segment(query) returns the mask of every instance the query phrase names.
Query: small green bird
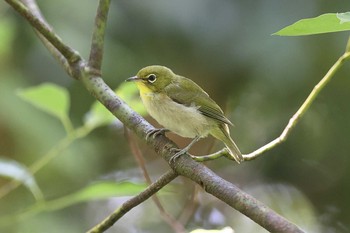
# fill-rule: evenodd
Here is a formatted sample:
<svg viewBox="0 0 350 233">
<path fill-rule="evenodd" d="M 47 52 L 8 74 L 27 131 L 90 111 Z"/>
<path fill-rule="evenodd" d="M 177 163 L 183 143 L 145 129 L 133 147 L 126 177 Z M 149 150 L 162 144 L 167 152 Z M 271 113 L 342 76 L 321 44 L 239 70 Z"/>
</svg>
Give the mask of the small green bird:
<svg viewBox="0 0 350 233">
<path fill-rule="evenodd" d="M 230 136 L 228 125 L 233 125 L 224 115 L 223 111 L 209 96 L 203 89 L 190 79 L 177 75 L 168 68 L 163 66 L 154 65 L 143 68 L 138 72 L 136 76 L 127 79 L 127 81 L 135 81 L 140 92 L 140 96 L 147 111 L 160 124 L 166 129 L 157 129 L 148 134 L 153 136 L 166 131 L 171 131 L 183 137 L 194 138 L 192 142 L 186 147 L 175 154 L 170 160 L 174 160 L 181 155 L 187 153 L 191 146 L 201 138 L 211 135 L 220 140 L 225 144 L 234 160 L 238 163 L 244 161 L 242 154 Z"/>
</svg>

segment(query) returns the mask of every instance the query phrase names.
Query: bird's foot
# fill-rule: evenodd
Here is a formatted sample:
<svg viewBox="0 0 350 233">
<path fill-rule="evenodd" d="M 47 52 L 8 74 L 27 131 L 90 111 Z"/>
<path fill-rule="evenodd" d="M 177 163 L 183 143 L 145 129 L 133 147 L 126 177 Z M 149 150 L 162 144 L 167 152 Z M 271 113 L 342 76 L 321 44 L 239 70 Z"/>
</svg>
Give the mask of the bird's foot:
<svg viewBox="0 0 350 233">
<path fill-rule="evenodd" d="M 171 157 L 169 161 L 170 163 L 174 163 L 178 157 L 179 157 L 184 154 L 187 154 L 193 158 L 193 155 L 189 154 L 188 152 L 194 143 L 198 141 L 200 137 L 198 136 L 196 136 L 186 147 L 182 149 L 175 148 L 169 149 L 172 151 L 177 151 L 177 153 L 176 153 Z"/>
<path fill-rule="evenodd" d="M 182 155 L 187 154 L 192 157 L 194 155 L 189 154 L 188 152 L 188 148 L 181 149 L 175 148 L 171 148 L 171 150 L 170 148 L 171 152 L 175 152 L 176 150 L 176 153 L 170 158 L 169 162 L 171 163 L 175 163 L 176 160 Z"/>
<path fill-rule="evenodd" d="M 154 139 L 156 136 L 161 135 L 166 135 L 164 134 L 170 130 L 164 128 L 160 128 L 158 129 L 154 129 L 149 131 L 146 136 L 146 140 L 148 140 L 149 137 L 152 137 Z"/>
</svg>

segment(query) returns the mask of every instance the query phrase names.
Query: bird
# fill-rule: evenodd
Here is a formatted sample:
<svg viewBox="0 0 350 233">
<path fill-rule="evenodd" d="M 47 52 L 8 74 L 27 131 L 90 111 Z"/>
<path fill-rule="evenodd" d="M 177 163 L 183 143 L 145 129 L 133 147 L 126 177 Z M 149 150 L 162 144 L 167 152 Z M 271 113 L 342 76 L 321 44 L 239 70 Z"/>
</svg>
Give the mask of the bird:
<svg viewBox="0 0 350 233">
<path fill-rule="evenodd" d="M 184 149 L 177 149 L 177 152 L 171 157 L 170 161 L 174 161 L 180 156 L 187 153 L 192 146 L 200 139 L 210 135 L 223 142 L 228 150 L 230 157 L 235 160 L 238 164 L 244 161 L 242 154 L 230 135 L 229 127 L 234 125 L 226 118 L 223 111 L 213 99 L 198 85 L 190 79 L 176 74 L 170 69 L 164 66 L 158 65 L 152 65 L 140 69 L 136 75 L 127 79 L 126 81 L 135 82 L 140 94 L 141 99 L 146 110 L 158 123 L 165 128 L 151 130 L 146 136 L 154 136 L 170 131 L 183 137 L 193 139 Z"/>
</svg>

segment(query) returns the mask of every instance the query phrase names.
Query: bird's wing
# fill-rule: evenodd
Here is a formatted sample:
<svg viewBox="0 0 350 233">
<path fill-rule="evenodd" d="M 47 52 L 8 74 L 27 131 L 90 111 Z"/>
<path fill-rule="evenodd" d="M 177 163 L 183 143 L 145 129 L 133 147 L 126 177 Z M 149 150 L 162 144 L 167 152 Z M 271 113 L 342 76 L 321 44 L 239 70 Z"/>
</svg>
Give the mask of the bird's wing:
<svg viewBox="0 0 350 233">
<path fill-rule="evenodd" d="M 191 80 L 183 77 L 178 77 L 180 80 L 176 80 L 166 87 L 164 90 L 169 97 L 174 101 L 180 104 L 187 106 L 196 106 L 201 113 L 205 116 L 213 119 L 221 123 L 230 124 L 228 125 L 233 125 L 224 115 L 223 111 L 221 109 L 209 96 L 204 90 Z"/>
</svg>

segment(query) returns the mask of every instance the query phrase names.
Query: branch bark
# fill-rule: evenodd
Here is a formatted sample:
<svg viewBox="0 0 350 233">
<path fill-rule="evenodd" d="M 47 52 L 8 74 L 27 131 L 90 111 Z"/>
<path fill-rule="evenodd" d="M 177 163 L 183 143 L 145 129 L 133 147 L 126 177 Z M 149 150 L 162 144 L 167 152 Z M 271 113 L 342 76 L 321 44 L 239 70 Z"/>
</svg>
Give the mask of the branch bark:
<svg viewBox="0 0 350 233">
<path fill-rule="evenodd" d="M 96 231 L 90 232 L 101 232 L 107 229 L 111 226 L 122 216 L 133 207 L 141 203 L 152 195 L 177 176 L 177 174 L 182 175 L 192 180 L 200 185 L 205 190 L 239 211 L 247 216 L 270 232 L 303 232 L 300 228 L 285 219 L 266 206 L 242 191 L 232 184 L 217 175 L 205 166 L 194 161 L 188 156 L 181 156 L 176 163 L 169 164 L 173 170 L 168 172 L 162 179 L 165 183 L 156 182 L 143 192 L 126 202 L 113 214 L 99 224 Z M 12 0 L 5 0 L 19 13 L 28 20 L 29 23 L 66 58 L 72 71 L 71 76 L 80 80 L 87 90 L 98 100 L 127 127 L 133 131 L 141 138 L 145 140 L 147 132 L 155 128 L 135 112 L 115 94 L 103 80 L 100 76 L 100 72 L 96 72 L 96 66 L 99 70 L 101 63 L 92 60 L 91 58 L 89 63 L 92 67 L 73 49 L 63 43 L 62 41 L 47 24 L 24 5 L 18 1 Z M 170 149 L 177 146 L 163 135 L 156 138 L 149 137 L 147 141 L 168 163 L 173 154 Z M 103 39 L 104 28 L 101 31 L 95 28 L 95 33 L 101 33 L 100 36 L 92 37 L 98 40 Z M 103 51 L 98 42 L 97 45 L 92 45 L 97 51 Z M 91 54 L 95 54 L 100 60 L 103 54 L 99 55 L 92 51 Z M 108 5 L 109 0 L 100 0 Z M 103 20 L 107 18 L 102 16 Z"/>
<path fill-rule="evenodd" d="M 89 59 L 89 64 L 88 62 L 89 67 L 97 71 L 101 71 L 101 69 L 103 57 L 104 39 L 107 20 L 108 12 L 109 12 L 110 0 L 106 0 L 104 1 L 99 1 L 97 12 L 95 19 L 95 25 L 92 40 Z"/>
</svg>

